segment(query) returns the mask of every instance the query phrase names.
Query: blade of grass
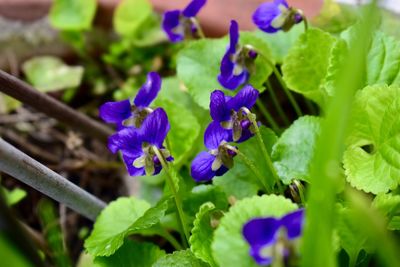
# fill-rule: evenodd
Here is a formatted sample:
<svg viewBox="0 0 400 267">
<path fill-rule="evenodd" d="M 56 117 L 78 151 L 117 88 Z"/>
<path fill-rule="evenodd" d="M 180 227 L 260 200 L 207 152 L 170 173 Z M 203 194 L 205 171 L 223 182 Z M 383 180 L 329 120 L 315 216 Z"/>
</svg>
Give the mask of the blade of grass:
<svg viewBox="0 0 400 267">
<path fill-rule="evenodd" d="M 63 234 L 58 219 L 54 205 L 47 199 L 40 199 L 38 206 L 38 214 L 45 238 L 47 242 L 48 247 L 50 251 L 50 256 L 55 266 L 64 267 L 72 266 L 68 255 L 64 241 Z"/>
<path fill-rule="evenodd" d="M 0 257 L 3 264 L 16 264 L 13 266 L 21 266 L 25 267 L 36 266 L 40 267 L 44 265 L 33 243 L 27 234 L 13 215 L 6 203 L 1 191 L 0 194 Z"/>
<path fill-rule="evenodd" d="M 328 106 L 325 119 L 322 126 L 321 134 L 316 146 L 313 163 L 310 170 L 310 189 L 308 195 L 308 201 L 306 223 L 303 241 L 301 267 L 319 267 L 321 266 L 330 267 L 336 266 L 333 244 L 333 231 L 335 220 L 335 200 L 340 174 L 341 160 L 344 147 L 344 141 L 348 126 L 348 119 L 355 92 L 362 87 L 362 80 L 365 63 L 366 52 L 374 31 L 375 22 L 377 17 L 377 10 L 375 4 L 371 4 L 366 9 L 364 15 L 364 19 L 357 29 L 354 43 L 350 44 L 349 53 L 343 68 L 336 83 L 335 95 L 331 100 Z"/>
<path fill-rule="evenodd" d="M 28 156 L 0 138 L 0 170 L 19 180 L 37 190 L 59 202 L 64 204 L 84 216 L 92 220 L 94 220 L 106 204 L 94 196 L 77 186 L 58 174 Z"/>
<path fill-rule="evenodd" d="M 346 197 L 353 212 L 352 220 L 357 224 L 364 235 L 369 237 L 372 243 L 377 244 L 377 250 L 380 262 L 384 266 L 390 267 L 393 266 L 400 266 L 400 259 L 398 255 L 399 247 L 391 234 L 386 230 L 387 224 L 384 219 L 384 215 L 379 213 L 378 211 L 371 206 L 371 202 L 361 193 L 353 189 L 349 189 L 345 192 Z"/>
<path fill-rule="evenodd" d="M 33 107 L 39 111 L 62 122 L 71 127 L 83 133 L 103 141 L 106 142 L 108 138 L 113 132 L 113 131 L 104 125 L 79 112 L 78 112 L 59 101 L 45 94 L 40 92 L 24 82 L 1 70 L 0 71 L 0 91 L 24 103 Z"/>
</svg>

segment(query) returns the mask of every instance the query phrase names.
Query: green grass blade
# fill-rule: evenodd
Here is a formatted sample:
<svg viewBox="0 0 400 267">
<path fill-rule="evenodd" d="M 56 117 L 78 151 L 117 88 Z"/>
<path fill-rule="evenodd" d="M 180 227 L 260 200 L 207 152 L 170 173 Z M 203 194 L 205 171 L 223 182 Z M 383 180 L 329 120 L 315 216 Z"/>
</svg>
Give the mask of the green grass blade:
<svg viewBox="0 0 400 267">
<path fill-rule="evenodd" d="M 42 199 L 38 205 L 38 213 L 44 234 L 49 249 L 51 253 L 50 257 L 53 262 L 56 266 L 63 267 L 67 267 L 72 266 L 65 247 L 63 235 L 58 219 L 54 205 L 50 201 L 46 199 Z"/>
<path fill-rule="evenodd" d="M 340 164 L 342 156 L 345 136 L 347 131 L 349 113 L 356 90 L 360 89 L 361 87 L 365 63 L 365 57 L 369 42 L 373 35 L 377 10 L 374 5 L 370 5 L 366 9 L 364 14 L 365 18 L 357 28 L 356 37 L 349 48 L 349 54 L 346 59 L 343 70 L 335 84 L 336 88 L 335 94 L 328 106 L 325 119 L 322 125 L 321 135 L 317 143 L 314 159 L 310 172 L 311 172 L 310 190 L 308 196 L 308 202 L 306 223 L 303 242 L 301 267 L 319 267 L 321 266 L 330 267 L 336 266 L 334 249 L 333 244 L 333 231 L 335 220 L 335 201 L 340 173 Z"/>
</svg>

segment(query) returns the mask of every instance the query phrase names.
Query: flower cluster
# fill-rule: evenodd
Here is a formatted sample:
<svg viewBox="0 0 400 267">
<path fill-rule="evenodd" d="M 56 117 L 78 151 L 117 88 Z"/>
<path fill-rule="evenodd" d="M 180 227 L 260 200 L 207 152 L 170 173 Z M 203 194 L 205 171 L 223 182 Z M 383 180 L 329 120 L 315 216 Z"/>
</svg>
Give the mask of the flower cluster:
<svg viewBox="0 0 400 267">
<path fill-rule="evenodd" d="M 209 151 L 199 153 L 193 161 L 191 167 L 191 174 L 195 181 L 199 182 L 211 180 L 215 176 L 220 176 L 226 173 L 233 165 L 233 158 L 236 154 L 237 148 L 228 144 L 234 141 L 239 143 L 245 141 L 254 135 L 254 130 L 248 117 L 251 109 L 258 98 L 259 92 L 250 85 L 246 85 L 234 97 L 226 96 L 221 90 L 216 90 L 211 94 L 210 103 L 210 113 L 213 120 L 205 131 L 204 140 L 204 144 Z"/>
<path fill-rule="evenodd" d="M 250 246 L 250 254 L 259 265 L 269 265 L 278 258 L 285 260 L 296 256 L 294 252 L 295 241 L 301 236 L 304 222 L 304 209 L 300 209 L 291 213 L 290 213 L 279 219 L 271 217 L 263 218 L 256 218 L 249 221 L 244 225 L 242 232 L 245 239 Z"/>
<path fill-rule="evenodd" d="M 131 176 L 152 175 L 158 174 L 162 168 L 161 160 L 173 161 L 173 159 L 168 150 L 164 148 L 163 143 L 169 131 L 170 127 L 167 115 L 162 108 L 153 109 L 149 107 L 151 103 L 156 97 L 161 87 L 161 78 L 156 72 L 150 72 L 147 77 L 147 81 L 139 90 L 132 104 L 129 99 L 117 102 L 107 102 L 100 107 L 100 116 L 104 121 L 117 124 L 117 132 L 109 137 L 108 147 L 112 153 L 121 152 L 128 172 Z M 156 151 L 160 152 L 162 159 L 157 156 Z M 128 123 L 132 120 L 131 124 Z"/>
<path fill-rule="evenodd" d="M 195 17 L 200 10 L 205 4 L 207 0 L 193 0 L 185 9 L 181 10 L 175 10 L 169 11 L 165 13 L 163 19 L 162 26 L 164 30 L 171 42 L 179 42 L 187 38 L 195 38 L 199 37 L 198 32 L 200 30 L 197 22 Z"/>
</svg>

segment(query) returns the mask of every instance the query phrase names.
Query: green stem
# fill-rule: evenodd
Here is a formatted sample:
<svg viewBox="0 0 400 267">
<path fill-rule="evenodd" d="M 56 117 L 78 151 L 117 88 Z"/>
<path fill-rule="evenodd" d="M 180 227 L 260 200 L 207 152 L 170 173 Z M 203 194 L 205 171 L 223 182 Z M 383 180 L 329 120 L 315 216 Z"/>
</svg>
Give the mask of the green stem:
<svg viewBox="0 0 400 267">
<path fill-rule="evenodd" d="M 303 99 L 305 99 L 305 103 L 307 107 L 307 108 L 310 112 L 311 114 L 316 115 L 317 113 L 317 111 L 313 103 L 309 99 L 305 98 Z"/>
<path fill-rule="evenodd" d="M 183 250 L 183 248 L 179 242 L 176 239 L 173 235 L 164 228 L 160 226 L 160 232 L 158 234 L 165 239 L 177 250 Z"/>
<path fill-rule="evenodd" d="M 296 113 L 299 117 L 303 115 L 300 108 L 297 103 L 294 97 L 288 88 L 282 77 L 280 73 L 273 62 L 267 57 L 261 53 L 259 53 L 267 62 L 271 67 L 278 81 L 281 85 L 290 102 L 294 109 Z"/>
<path fill-rule="evenodd" d="M 282 119 L 283 120 L 285 125 L 289 125 L 289 120 L 285 112 L 283 111 L 281 106 L 279 102 L 271 84 L 268 79 L 266 82 L 266 85 L 268 91 L 269 91 L 271 99 L 273 102 L 273 104 L 279 115 Z"/>
<path fill-rule="evenodd" d="M 306 33 L 307 32 L 309 27 L 308 26 L 308 21 L 305 15 L 303 13 L 302 16 L 304 25 L 304 29 Z"/>
<path fill-rule="evenodd" d="M 279 132 L 279 127 L 278 125 L 272 116 L 266 108 L 261 102 L 258 98 L 256 104 L 260 111 L 266 119 L 271 126 L 272 128 L 275 132 Z"/>
<path fill-rule="evenodd" d="M 269 185 L 268 185 L 266 180 L 261 174 L 255 165 L 253 161 L 249 159 L 246 155 L 239 150 L 235 148 L 230 148 L 230 150 L 234 151 L 242 160 L 245 165 L 253 172 L 264 189 L 266 193 L 271 193 L 272 191 L 272 190 Z"/>
<path fill-rule="evenodd" d="M 199 22 L 195 17 L 192 21 L 195 25 L 197 29 L 197 32 L 200 38 L 201 39 L 205 39 L 206 37 Z"/>
<path fill-rule="evenodd" d="M 189 247 L 189 237 L 190 237 L 185 218 L 185 215 L 183 211 L 182 205 L 182 201 L 180 197 L 174 184 L 173 177 L 173 175 L 166 161 L 157 147 L 153 146 L 153 149 L 155 153 L 167 175 L 167 177 L 166 181 L 174 197 L 175 203 L 177 209 L 177 213 L 178 221 L 183 232 L 183 234 L 181 233 L 183 243 L 184 242 L 184 247 Z"/>
<path fill-rule="evenodd" d="M 274 179 L 274 181 L 278 186 L 280 192 L 284 192 L 282 187 L 281 182 L 274 167 L 271 159 L 267 150 L 264 142 L 261 135 L 256 119 L 254 114 L 248 113 L 248 117 L 252 124 L 255 132 L 256 137 L 260 147 L 265 161 Z"/>
</svg>

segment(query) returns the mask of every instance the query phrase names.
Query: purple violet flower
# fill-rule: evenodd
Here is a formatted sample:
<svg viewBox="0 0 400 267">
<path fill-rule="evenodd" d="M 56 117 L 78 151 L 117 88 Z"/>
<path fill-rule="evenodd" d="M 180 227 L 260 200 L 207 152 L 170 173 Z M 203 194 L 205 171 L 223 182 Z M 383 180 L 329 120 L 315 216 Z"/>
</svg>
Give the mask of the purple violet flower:
<svg viewBox="0 0 400 267">
<path fill-rule="evenodd" d="M 286 215 L 279 219 L 273 217 L 261 218 L 256 218 L 249 221 L 245 224 L 242 230 L 242 233 L 245 239 L 250 245 L 250 254 L 259 265 L 269 265 L 273 262 L 275 257 L 282 257 L 284 260 L 294 256 L 294 241 L 301 236 L 304 222 L 304 209 L 300 209 Z"/>
<path fill-rule="evenodd" d="M 238 23 L 233 19 L 230 26 L 230 42 L 224 55 L 221 61 L 220 72 L 218 79 L 219 83 L 224 87 L 231 90 L 234 90 L 241 85 L 247 82 L 250 76 L 249 69 L 253 66 L 254 61 L 258 54 L 255 50 L 247 46 L 243 47 L 239 45 L 239 28 Z"/>
<path fill-rule="evenodd" d="M 169 131 L 170 127 L 167 115 L 162 108 L 157 108 L 145 118 L 140 128 L 131 127 L 127 127 L 121 130 L 109 137 L 109 142 L 108 146 L 111 152 L 115 153 L 120 150 L 122 153 L 123 158 L 128 171 L 131 176 L 154 175 L 159 173 L 162 168 L 159 158 L 158 158 L 153 150 L 158 149 L 167 161 L 172 161 L 173 159 L 168 151 L 163 147 L 163 143 Z"/>
<path fill-rule="evenodd" d="M 200 10 L 205 4 L 207 0 L 192 0 L 186 8 L 182 10 L 174 10 L 165 12 L 164 15 L 162 25 L 163 29 L 169 38 L 171 42 L 179 42 L 187 38 L 196 38 L 198 29 L 197 22 L 195 21 L 195 17 Z"/>
<path fill-rule="evenodd" d="M 195 181 L 198 182 L 209 181 L 215 176 L 220 176 L 227 172 L 229 168 L 233 167 L 233 158 L 236 154 L 234 151 L 236 148 L 229 146 L 228 142 L 232 141 L 229 132 L 225 130 L 220 126 L 218 122 L 212 122 L 208 127 L 205 132 L 204 139 L 204 143 L 206 147 L 209 151 L 204 151 L 199 153 L 193 161 L 191 167 L 191 174 Z"/>
<path fill-rule="evenodd" d="M 118 129 L 124 128 L 123 122 L 131 118 L 133 119 L 133 125 L 137 128 L 139 128 L 146 116 L 153 111 L 149 106 L 156 97 L 158 93 L 161 88 L 161 79 L 157 72 L 152 72 L 148 73 L 146 82 L 143 85 L 138 92 L 132 104 L 129 99 L 124 100 L 115 102 L 108 102 L 102 105 L 99 110 L 99 115 L 105 122 L 110 123 L 115 123 Z"/>
<path fill-rule="evenodd" d="M 210 111 L 213 121 L 218 122 L 222 127 L 230 132 L 234 141 L 239 143 L 245 141 L 253 136 L 252 128 L 252 124 L 248 118 L 249 111 L 255 104 L 259 94 L 259 92 L 250 85 L 246 85 L 234 97 L 226 96 L 221 90 L 216 90 L 211 94 L 210 101 Z"/>
<path fill-rule="evenodd" d="M 280 30 L 287 31 L 291 29 L 294 24 L 300 23 L 303 19 L 303 15 L 301 11 L 293 8 L 289 6 L 286 0 L 275 0 L 272 2 L 264 3 L 259 6 L 256 10 L 253 15 L 253 21 L 256 26 L 261 30 L 268 33 L 274 33 Z"/>
</svg>

